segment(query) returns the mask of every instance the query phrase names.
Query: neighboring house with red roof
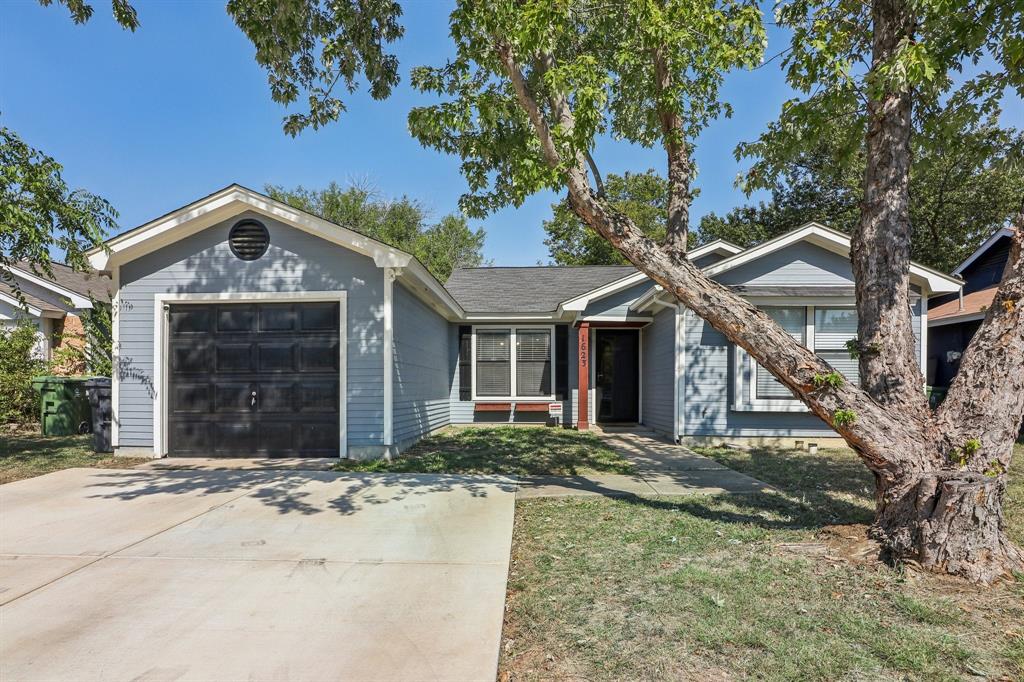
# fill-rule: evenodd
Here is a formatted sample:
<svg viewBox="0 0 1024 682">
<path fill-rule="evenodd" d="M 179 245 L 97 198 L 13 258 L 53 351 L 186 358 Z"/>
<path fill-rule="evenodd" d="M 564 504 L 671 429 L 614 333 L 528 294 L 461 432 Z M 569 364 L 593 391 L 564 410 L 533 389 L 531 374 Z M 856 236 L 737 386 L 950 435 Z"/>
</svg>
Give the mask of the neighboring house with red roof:
<svg viewBox="0 0 1024 682">
<path fill-rule="evenodd" d="M 927 379 L 929 386 L 948 387 L 958 371 L 961 357 L 971 339 L 981 324 L 993 300 L 1008 259 L 1014 228 L 1006 226 L 996 231 L 969 257 L 952 272 L 966 281 L 959 295 L 953 294 L 932 299 L 928 310 L 928 342 Z"/>
<path fill-rule="evenodd" d="M 38 330 L 37 356 L 42 359 L 50 359 L 53 350 L 66 340 L 83 334 L 81 314 L 95 305 L 109 305 L 111 282 L 109 278 L 94 272 L 80 273 L 61 263 L 51 263 L 50 273 L 22 261 L 7 267 L 0 267 L 0 328 L 11 328 L 23 320 L 29 320 Z"/>
</svg>

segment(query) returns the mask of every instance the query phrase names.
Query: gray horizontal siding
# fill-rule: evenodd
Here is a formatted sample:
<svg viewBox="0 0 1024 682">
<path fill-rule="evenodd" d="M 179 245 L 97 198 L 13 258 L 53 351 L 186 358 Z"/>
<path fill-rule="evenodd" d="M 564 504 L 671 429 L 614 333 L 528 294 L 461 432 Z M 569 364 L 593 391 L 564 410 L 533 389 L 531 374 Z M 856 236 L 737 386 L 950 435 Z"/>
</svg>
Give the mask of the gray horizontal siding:
<svg viewBox="0 0 1024 682">
<path fill-rule="evenodd" d="M 590 303 L 583 312 L 583 317 L 607 316 L 620 317 L 628 315 L 635 316 L 648 316 L 647 312 L 642 315 L 629 311 L 629 306 L 654 285 L 649 279 L 644 279 L 640 283 Z"/>
<path fill-rule="evenodd" d="M 762 436 L 771 437 L 794 436 L 822 436 L 835 435 L 829 426 L 815 416 L 807 413 L 744 412 L 731 410 L 733 383 L 732 378 L 733 351 L 725 337 L 691 311 L 687 311 L 684 320 L 685 339 L 684 390 L 680 406 L 684 436 Z"/>
<path fill-rule="evenodd" d="M 447 321 L 415 297 L 397 282 L 393 290 L 393 349 L 394 353 L 393 386 L 393 437 L 395 444 L 405 447 L 427 433 L 448 424 L 450 416 L 449 383 L 448 325 Z"/>
<path fill-rule="evenodd" d="M 368 258 L 256 213 L 241 214 L 120 267 L 119 361 L 119 446 L 153 447 L 153 401 L 155 396 L 153 359 L 154 299 L 156 294 L 177 293 L 347 291 L 348 343 L 347 370 L 348 441 L 350 446 L 381 445 L 383 434 L 383 371 L 382 344 L 383 272 Z M 270 235 L 270 247 L 264 257 L 252 262 L 238 260 L 230 251 L 226 238 L 231 225 L 249 215 L 266 224 Z"/>
<path fill-rule="evenodd" d="M 675 369 L 675 308 L 667 308 L 654 315 L 654 321 L 642 330 L 641 354 L 642 358 L 642 422 L 656 431 L 675 437 L 674 412 L 675 407 L 673 386 Z"/>
<path fill-rule="evenodd" d="M 735 268 L 715 277 L 721 283 L 731 285 L 808 285 L 824 286 L 845 285 L 853 283 L 852 267 L 849 259 L 808 243 L 800 242 Z"/>
</svg>

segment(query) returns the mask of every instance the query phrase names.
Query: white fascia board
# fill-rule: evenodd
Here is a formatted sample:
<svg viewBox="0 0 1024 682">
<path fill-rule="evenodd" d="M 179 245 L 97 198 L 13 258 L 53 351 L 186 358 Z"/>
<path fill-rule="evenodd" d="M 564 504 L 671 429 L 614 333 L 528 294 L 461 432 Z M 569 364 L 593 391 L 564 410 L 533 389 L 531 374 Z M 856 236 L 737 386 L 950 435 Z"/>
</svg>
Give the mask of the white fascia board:
<svg viewBox="0 0 1024 682">
<path fill-rule="evenodd" d="M 95 249 L 89 252 L 90 263 L 98 269 L 107 269 L 111 263 L 123 264 L 202 230 L 243 211 L 250 210 L 278 220 L 285 224 L 372 258 L 378 267 L 406 267 L 412 259 L 411 255 L 378 242 L 358 233 L 236 185 L 198 201 L 107 242 L 107 250 Z"/>
<path fill-rule="evenodd" d="M 18 268 L 9 267 L 4 269 L 8 271 L 13 277 L 18 277 L 47 289 L 60 296 L 66 299 L 71 303 L 71 307 L 79 309 L 92 309 L 92 303 L 89 298 L 62 286 L 53 281 L 37 275 L 29 271 Z"/>
<path fill-rule="evenodd" d="M 426 292 L 436 298 L 446 312 L 446 317 L 460 317 L 463 313 L 461 307 L 431 274 L 412 255 L 320 218 L 237 185 L 233 185 L 209 196 L 108 241 L 106 249 L 94 249 L 88 253 L 90 262 L 96 269 L 109 269 L 164 247 L 247 210 L 256 212 L 373 259 L 376 266 L 382 268 L 402 268 L 423 287 L 411 287 L 422 296 Z"/>
<path fill-rule="evenodd" d="M 637 312 L 643 312 L 649 308 L 657 304 L 666 305 L 661 299 L 661 294 L 664 293 L 664 288 L 660 285 L 656 284 L 650 289 L 642 295 L 630 306 L 630 310 Z"/>
<path fill-rule="evenodd" d="M 30 315 L 36 317 L 43 317 L 42 311 L 38 308 L 27 303 L 23 303 L 18 300 L 16 296 L 10 295 L 5 292 L 0 292 L 0 300 L 4 301 L 14 306 L 20 310 L 26 312 Z"/>
<path fill-rule="evenodd" d="M 974 252 L 958 266 L 953 271 L 953 275 L 958 275 L 994 245 L 994 243 L 1003 237 L 1013 237 L 1013 230 L 1008 227 L 1003 227 L 996 231 Z"/>
<path fill-rule="evenodd" d="M 559 304 L 558 311 L 583 311 L 589 303 L 606 297 L 649 278 L 645 273 L 638 271 L 576 297 L 566 300 Z"/>
<path fill-rule="evenodd" d="M 410 258 L 408 265 L 399 269 L 400 276 L 404 283 L 411 284 L 408 288 L 418 297 L 436 310 L 450 321 L 456 321 L 464 318 L 466 314 L 463 308 L 429 271 L 416 258 Z"/>
<path fill-rule="evenodd" d="M 461 317 L 461 321 L 478 322 L 518 322 L 545 321 L 563 321 L 563 316 L 554 312 L 548 313 L 466 313 Z"/>
<path fill-rule="evenodd" d="M 848 236 L 818 223 L 811 222 L 801 227 L 705 268 L 704 273 L 710 278 L 777 251 L 800 241 L 805 241 L 847 258 L 850 254 L 850 240 Z M 910 273 L 914 283 L 922 286 L 927 294 L 954 293 L 959 291 L 963 281 L 928 267 L 912 262 L 910 266 Z"/>
<path fill-rule="evenodd" d="M 927 325 L 928 328 L 981 320 L 985 318 L 987 312 L 979 312 L 949 317 L 944 317 L 936 319 L 927 319 Z"/>
<path fill-rule="evenodd" d="M 706 255 L 710 253 L 723 253 L 731 255 L 735 255 L 741 253 L 744 249 L 725 240 L 720 239 L 695 248 L 687 252 L 687 257 L 692 260 Z"/>
</svg>

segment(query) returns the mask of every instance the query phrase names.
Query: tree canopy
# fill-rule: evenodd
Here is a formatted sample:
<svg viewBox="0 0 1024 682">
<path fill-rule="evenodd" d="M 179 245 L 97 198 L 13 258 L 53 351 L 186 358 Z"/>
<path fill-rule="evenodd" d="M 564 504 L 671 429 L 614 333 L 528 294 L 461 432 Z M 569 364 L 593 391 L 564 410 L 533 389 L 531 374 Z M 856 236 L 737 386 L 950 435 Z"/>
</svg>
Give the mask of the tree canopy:
<svg viewBox="0 0 1024 682">
<path fill-rule="evenodd" d="M 28 145 L 14 131 L 0 126 L 0 242 L 0 265 L 8 265 L 17 261 L 26 261 L 49 275 L 53 252 L 64 252 L 65 263 L 79 270 L 87 268 L 85 251 L 101 244 L 105 233 L 116 228 L 117 213 L 107 201 L 84 190 L 70 189 L 62 175 L 63 167 L 45 153 Z M 17 282 L 4 275 L 4 279 L 17 288 Z"/>
<path fill-rule="evenodd" d="M 1024 133 L 999 127 L 991 118 L 984 121 L 966 121 L 963 128 L 951 125 L 930 139 L 923 134 L 914 135 L 910 180 L 911 257 L 915 260 L 943 271 L 951 271 L 996 229 L 1008 223 L 1019 210 L 1024 191 Z M 743 246 L 752 246 L 813 220 L 848 233 L 852 232 L 859 217 L 865 161 L 863 148 L 858 150 L 845 165 L 835 163 L 840 136 L 831 133 L 817 138 L 812 146 L 796 154 L 771 182 L 771 200 L 734 208 L 721 217 L 713 212 L 702 217 L 698 230 L 701 243 L 721 238 Z"/>
<path fill-rule="evenodd" d="M 382 197 L 378 190 L 364 184 L 352 184 L 344 188 L 335 182 L 322 189 L 307 189 L 301 186 L 289 189 L 281 186 L 268 185 L 265 190 L 273 198 L 410 253 L 419 259 L 435 277 L 444 282 L 455 268 L 480 266 L 483 261 L 482 250 L 486 234 L 482 227 L 472 231 L 465 216 L 453 214 L 445 215 L 436 223 L 430 225 L 428 212 L 421 204 L 404 196 L 393 200 Z"/>
<path fill-rule="evenodd" d="M 573 210 L 567 198 L 551 206 L 553 216 L 543 223 L 550 256 L 553 262 L 560 265 L 610 265 L 627 263 L 626 258 L 606 240 L 583 222 Z M 668 182 L 655 171 L 651 169 L 641 173 L 609 174 L 604 181 L 604 191 L 608 199 L 617 209 L 630 217 L 644 233 L 653 239 L 660 240 L 665 237 L 667 216 Z"/>
</svg>

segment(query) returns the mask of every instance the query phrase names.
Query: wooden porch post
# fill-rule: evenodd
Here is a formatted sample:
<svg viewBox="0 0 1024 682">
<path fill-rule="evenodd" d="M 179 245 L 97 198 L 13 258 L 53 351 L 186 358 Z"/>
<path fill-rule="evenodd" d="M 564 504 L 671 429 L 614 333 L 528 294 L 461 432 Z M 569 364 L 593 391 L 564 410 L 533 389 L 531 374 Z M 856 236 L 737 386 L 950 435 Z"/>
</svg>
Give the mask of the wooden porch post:
<svg viewBox="0 0 1024 682">
<path fill-rule="evenodd" d="M 586 322 L 581 322 L 578 328 L 578 403 L 577 426 L 578 430 L 587 430 L 589 426 L 588 419 L 589 397 L 588 393 L 589 385 L 589 359 L 590 355 L 589 338 L 590 324 Z"/>
</svg>

